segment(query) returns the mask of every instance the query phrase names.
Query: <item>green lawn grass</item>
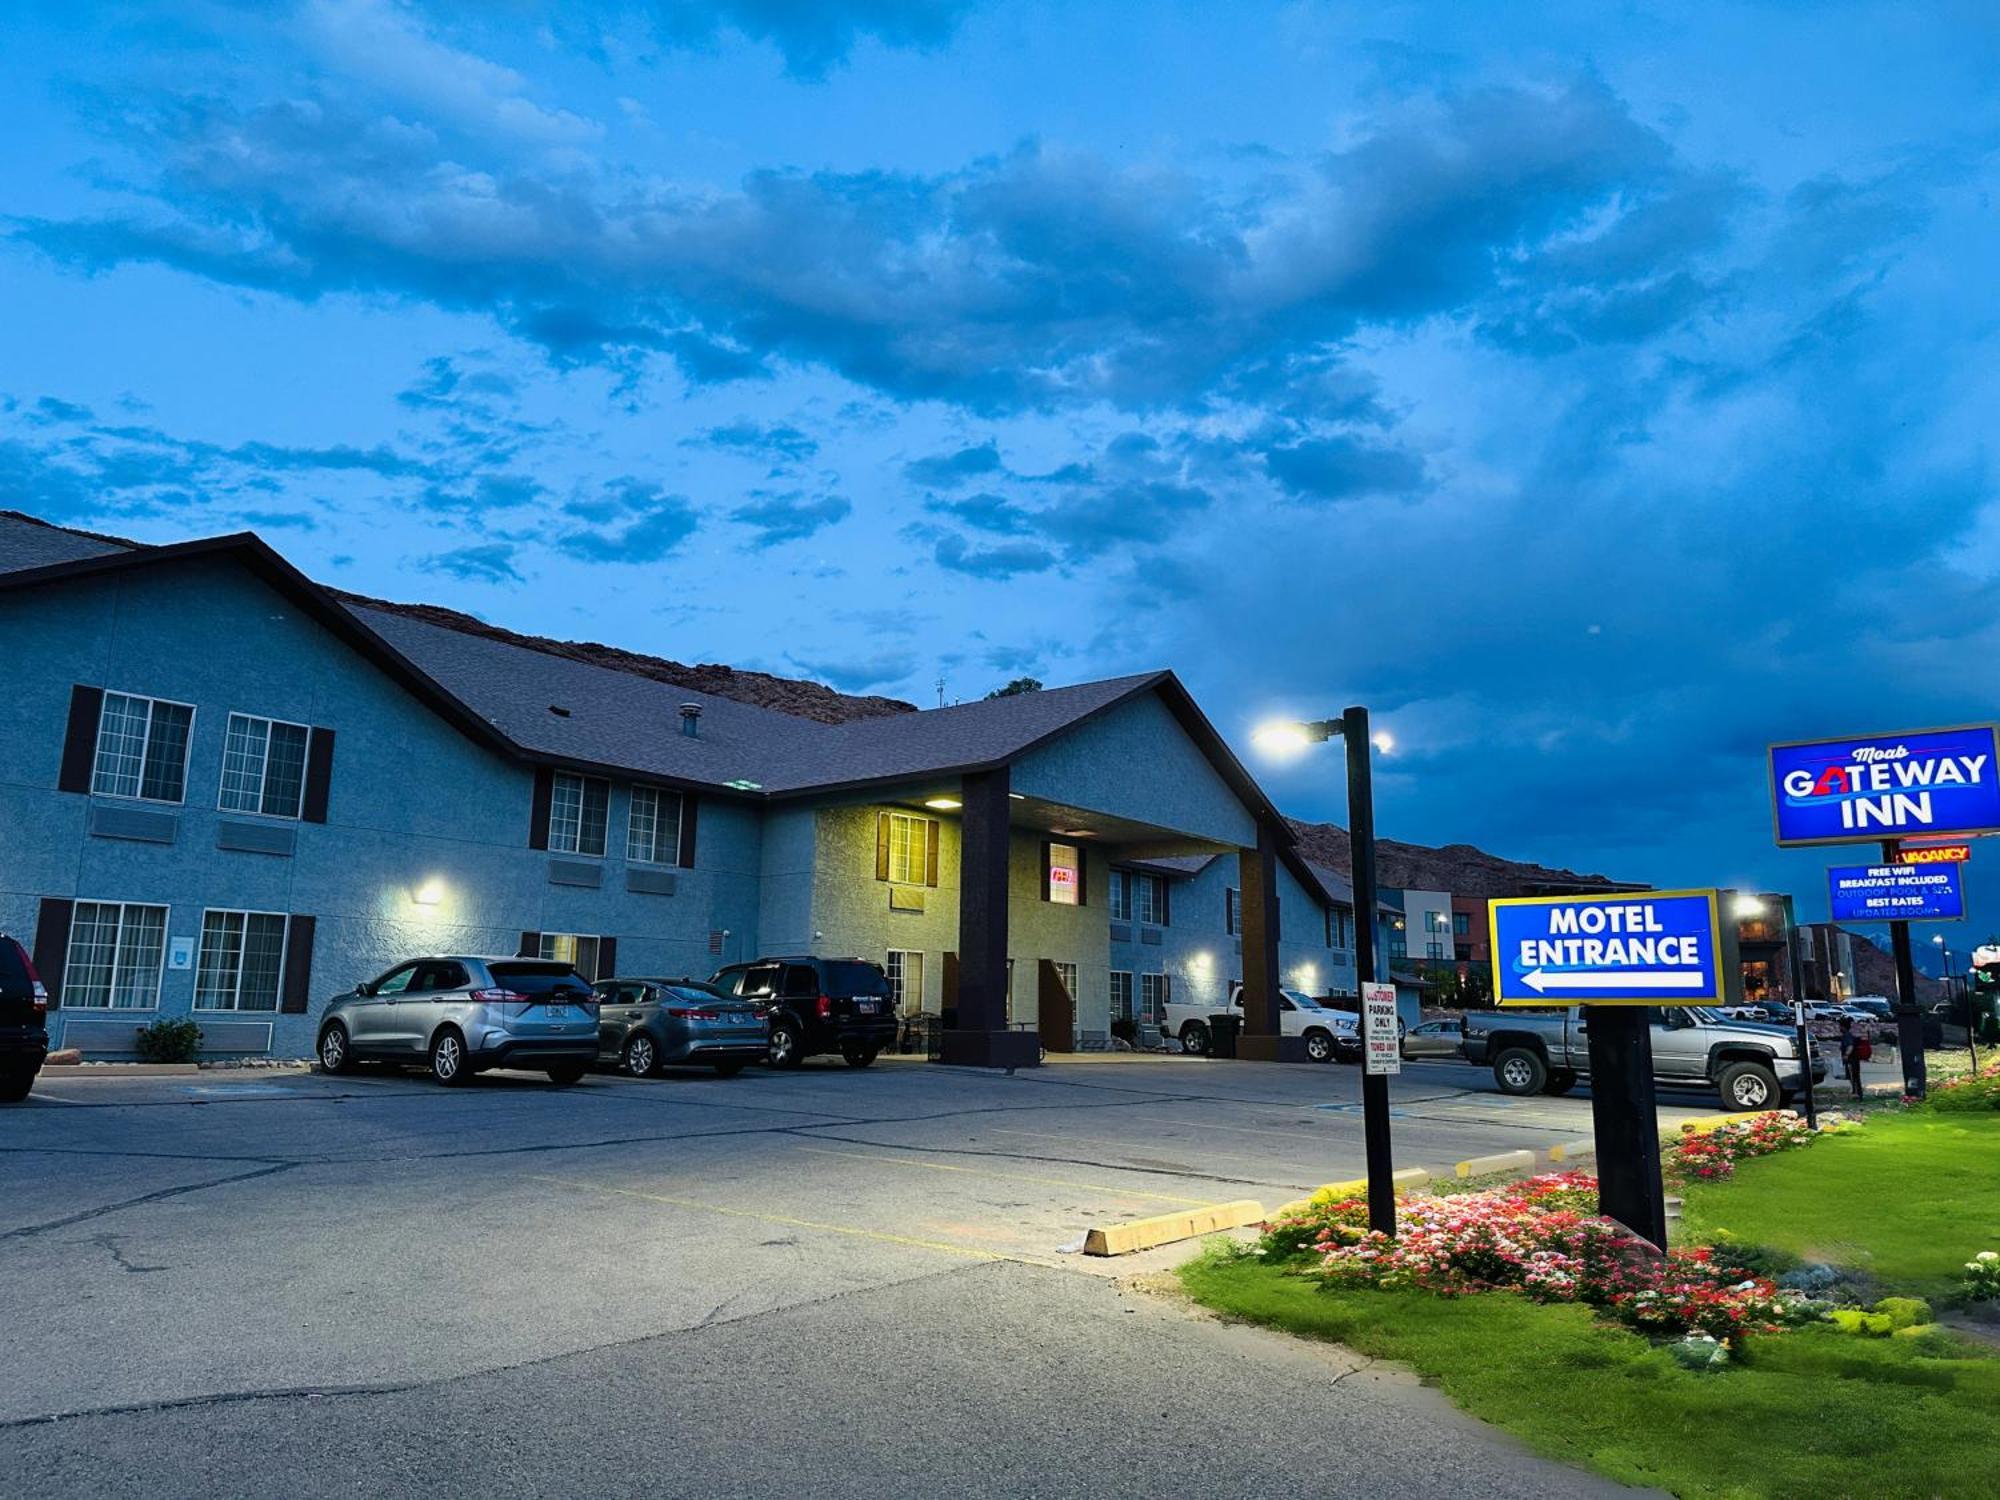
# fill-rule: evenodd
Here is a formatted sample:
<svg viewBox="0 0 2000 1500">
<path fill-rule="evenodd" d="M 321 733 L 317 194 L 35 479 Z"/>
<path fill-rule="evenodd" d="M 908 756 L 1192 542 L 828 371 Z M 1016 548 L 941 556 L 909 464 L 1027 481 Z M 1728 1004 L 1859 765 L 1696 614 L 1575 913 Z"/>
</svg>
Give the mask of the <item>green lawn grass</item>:
<svg viewBox="0 0 2000 1500">
<path fill-rule="evenodd" d="M 1685 1371 L 1648 1339 L 1576 1305 L 1541 1305 L 1507 1292 L 1448 1299 L 1417 1292 L 1331 1291 L 1273 1264 L 1223 1251 L 1190 1262 L 1179 1274 L 1195 1300 L 1227 1315 L 1345 1344 L 1365 1354 L 1410 1365 L 1470 1413 L 1514 1433 L 1540 1453 L 1681 1496 L 1768 1500 L 1992 1495 L 2000 1490 L 1988 1460 L 2000 1445 L 2000 1361 L 1970 1343 L 1955 1357 L 1922 1352 L 1911 1340 L 1855 1338 L 1822 1326 L 1751 1338 L 1732 1367 L 1712 1374 Z M 1739 1163 L 1735 1178 L 1689 1189 L 1679 1242 L 1708 1244 L 1720 1231 L 1870 1274 L 1884 1293 L 1950 1299 L 1967 1260 L 1979 1249 L 2000 1249 L 2000 1115 L 1881 1114 L 1860 1130 L 1829 1135 L 1805 1150 Z"/>
<path fill-rule="evenodd" d="M 1576 1305 L 1542 1305 L 1506 1292 L 1450 1299 L 1415 1292 L 1331 1291 L 1262 1261 L 1209 1254 L 1183 1267 L 1182 1282 L 1196 1300 L 1226 1315 L 1344 1344 L 1365 1354 L 1410 1365 L 1471 1414 L 1509 1430 L 1543 1455 L 1590 1467 L 1624 1483 L 1662 1487 L 1679 1496 L 1774 1500 L 1991 1495 L 1995 1488 L 1989 1459 L 2000 1445 L 2000 1359 L 1921 1357 L 1899 1341 L 1858 1339 L 1814 1328 L 1753 1341 L 1738 1366 L 1705 1375 L 1682 1370 L 1651 1342 Z"/>
<path fill-rule="evenodd" d="M 1684 1220 L 1675 1240 L 1690 1244 L 1712 1243 L 1724 1230 L 1744 1241 L 1766 1244 L 1874 1276 L 1886 1292 L 1949 1299 L 1960 1282 L 1963 1264 L 1981 1249 L 2000 1249 L 2000 1114 L 1877 1113 L 1859 1130 L 1828 1135 L 1807 1149 L 1739 1163 L 1733 1180 L 1695 1185 L 1685 1190 Z"/>
</svg>

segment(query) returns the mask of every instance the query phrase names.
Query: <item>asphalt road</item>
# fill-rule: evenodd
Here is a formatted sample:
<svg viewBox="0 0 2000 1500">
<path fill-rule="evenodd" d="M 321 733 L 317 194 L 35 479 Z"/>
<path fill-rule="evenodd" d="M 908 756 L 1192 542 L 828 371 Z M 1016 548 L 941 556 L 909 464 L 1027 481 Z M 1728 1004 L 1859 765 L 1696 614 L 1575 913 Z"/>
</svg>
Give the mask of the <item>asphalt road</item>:
<svg viewBox="0 0 2000 1500">
<path fill-rule="evenodd" d="M 250 1072 L 148 1080 L 52 1079 L 0 1119 L 0 1283 L 11 1289 L 0 1375 L 0 1495 L 624 1494 L 1003 1495 L 1545 1495 L 1596 1492 L 1596 1481 L 1525 1456 L 1398 1372 L 1358 1368 L 1347 1353 L 1219 1324 L 1132 1281 L 1182 1258 L 1184 1245 L 1114 1262 L 1070 1253 L 1087 1226 L 1233 1197 L 1276 1203 L 1363 1168 L 1356 1069 L 1181 1061 L 1067 1064 L 1010 1076 L 886 1061 L 865 1072 L 818 1063 L 799 1073 L 591 1080 L 571 1091 L 501 1073 L 454 1092 L 405 1076 Z M 1397 1164 L 1442 1167 L 1469 1155 L 1588 1136 L 1587 1098 L 1510 1100 L 1462 1064 L 1414 1064 L 1393 1086 Z M 1715 1107 L 1690 1095 L 1666 1119 Z"/>
</svg>

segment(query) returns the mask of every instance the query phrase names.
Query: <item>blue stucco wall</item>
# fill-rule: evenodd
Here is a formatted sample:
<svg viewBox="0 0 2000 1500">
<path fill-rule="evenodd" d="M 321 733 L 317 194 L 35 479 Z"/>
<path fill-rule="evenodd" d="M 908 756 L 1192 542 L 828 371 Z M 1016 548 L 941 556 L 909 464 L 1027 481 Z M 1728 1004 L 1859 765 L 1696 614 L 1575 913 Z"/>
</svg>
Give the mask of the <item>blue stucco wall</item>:
<svg viewBox="0 0 2000 1500">
<path fill-rule="evenodd" d="M 1255 845 L 1255 819 L 1154 693 L 1147 693 L 1096 718 L 1015 762 L 1011 790 L 1024 795 L 1119 816 L 1238 847 Z"/>
<path fill-rule="evenodd" d="M 673 895 L 641 894 L 625 889 L 626 788 L 614 783 L 600 889 L 551 884 L 548 855 L 528 848 L 532 770 L 470 742 L 263 583 L 227 563 L 189 562 L 0 597 L 0 659 L 34 666 L 10 676 L 11 711 L 0 724 L 0 926 L 31 942 L 41 896 L 168 905 L 168 937 L 198 937 L 204 907 L 313 914 L 318 924 L 312 971 L 313 1015 L 243 1014 L 275 1023 L 274 1054 L 308 1053 L 325 998 L 413 953 L 429 951 L 513 952 L 523 930 L 617 935 L 621 970 L 707 973 L 720 961 L 710 953 L 711 930 L 755 931 L 762 852 L 761 810 L 720 798 L 701 802 L 696 869 L 675 871 Z M 296 851 L 288 858 L 216 848 L 219 821 L 264 821 L 216 812 L 224 725 L 231 710 L 332 728 L 337 738 L 327 823 L 292 823 Z M 194 704 L 185 800 L 177 809 L 55 791 L 72 683 Z M 170 845 L 105 838 L 87 832 L 92 803 L 170 811 L 179 825 Z M 163 974 L 158 1016 L 191 1014 L 193 969 Z M 57 1042 L 70 1017 L 152 1020 L 154 1013 L 65 1009 L 53 1018 Z M 411 895 L 428 880 L 443 891 L 435 907 L 416 906 Z"/>
</svg>

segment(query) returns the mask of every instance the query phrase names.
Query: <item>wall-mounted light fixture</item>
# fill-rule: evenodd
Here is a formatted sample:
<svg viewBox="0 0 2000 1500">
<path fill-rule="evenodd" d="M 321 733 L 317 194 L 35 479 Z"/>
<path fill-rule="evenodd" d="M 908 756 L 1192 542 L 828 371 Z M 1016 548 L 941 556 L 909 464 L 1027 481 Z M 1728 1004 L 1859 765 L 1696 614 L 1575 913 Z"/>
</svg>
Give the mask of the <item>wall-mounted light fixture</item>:
<svg viewBox="0 0 2000 1500">
<path fill-rule="evenodd" d="M 923 805 L 928 808 L 941 811 L 951 811 L 960 810 L 963 805 L 960 799 L 948 796 L 937 796 L 925 800 Z"/>
<path fill-rule="evenodd" d="M 433 878 L 424 881 L 412 891 L 411 898 L 413 904 L 422 907 L 434 907 L 440 904 L 445 893 L 443 881 Z"/>
</svg>

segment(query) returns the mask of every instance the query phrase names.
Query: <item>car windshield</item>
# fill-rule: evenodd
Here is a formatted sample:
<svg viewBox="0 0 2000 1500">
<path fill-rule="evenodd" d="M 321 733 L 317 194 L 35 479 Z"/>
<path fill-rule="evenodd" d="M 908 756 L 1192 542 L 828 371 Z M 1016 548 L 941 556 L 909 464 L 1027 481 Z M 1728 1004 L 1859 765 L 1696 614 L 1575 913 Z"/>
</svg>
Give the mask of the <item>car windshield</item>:
<svg viewBox="0 0 2000 1500">
<path fill-rule="evenodd" d="M 836 962 L 825 963 L 825 980 L 830 994 L 846 997 L 880 997 L 888 994 L 886 980 L 881 970 L 867 962 Z"/>
<path fill-rule="evenodd" d="M 514 993 L 531 996 L 545 995 L 558 990 L 574 990 L 585 996 L 592 995 L 591 986 L 572 967 L 559 963 L 514 962 L 490 964 L 489 970 L 495 982 Z"/>
<path fill-rule="evenodd" d="M 1317 1010 L 1321 1008 L 1316 1000 L 1297 990 L 1287 989 L 1280 992 L 1301 1010 Z"/>
</svg>

